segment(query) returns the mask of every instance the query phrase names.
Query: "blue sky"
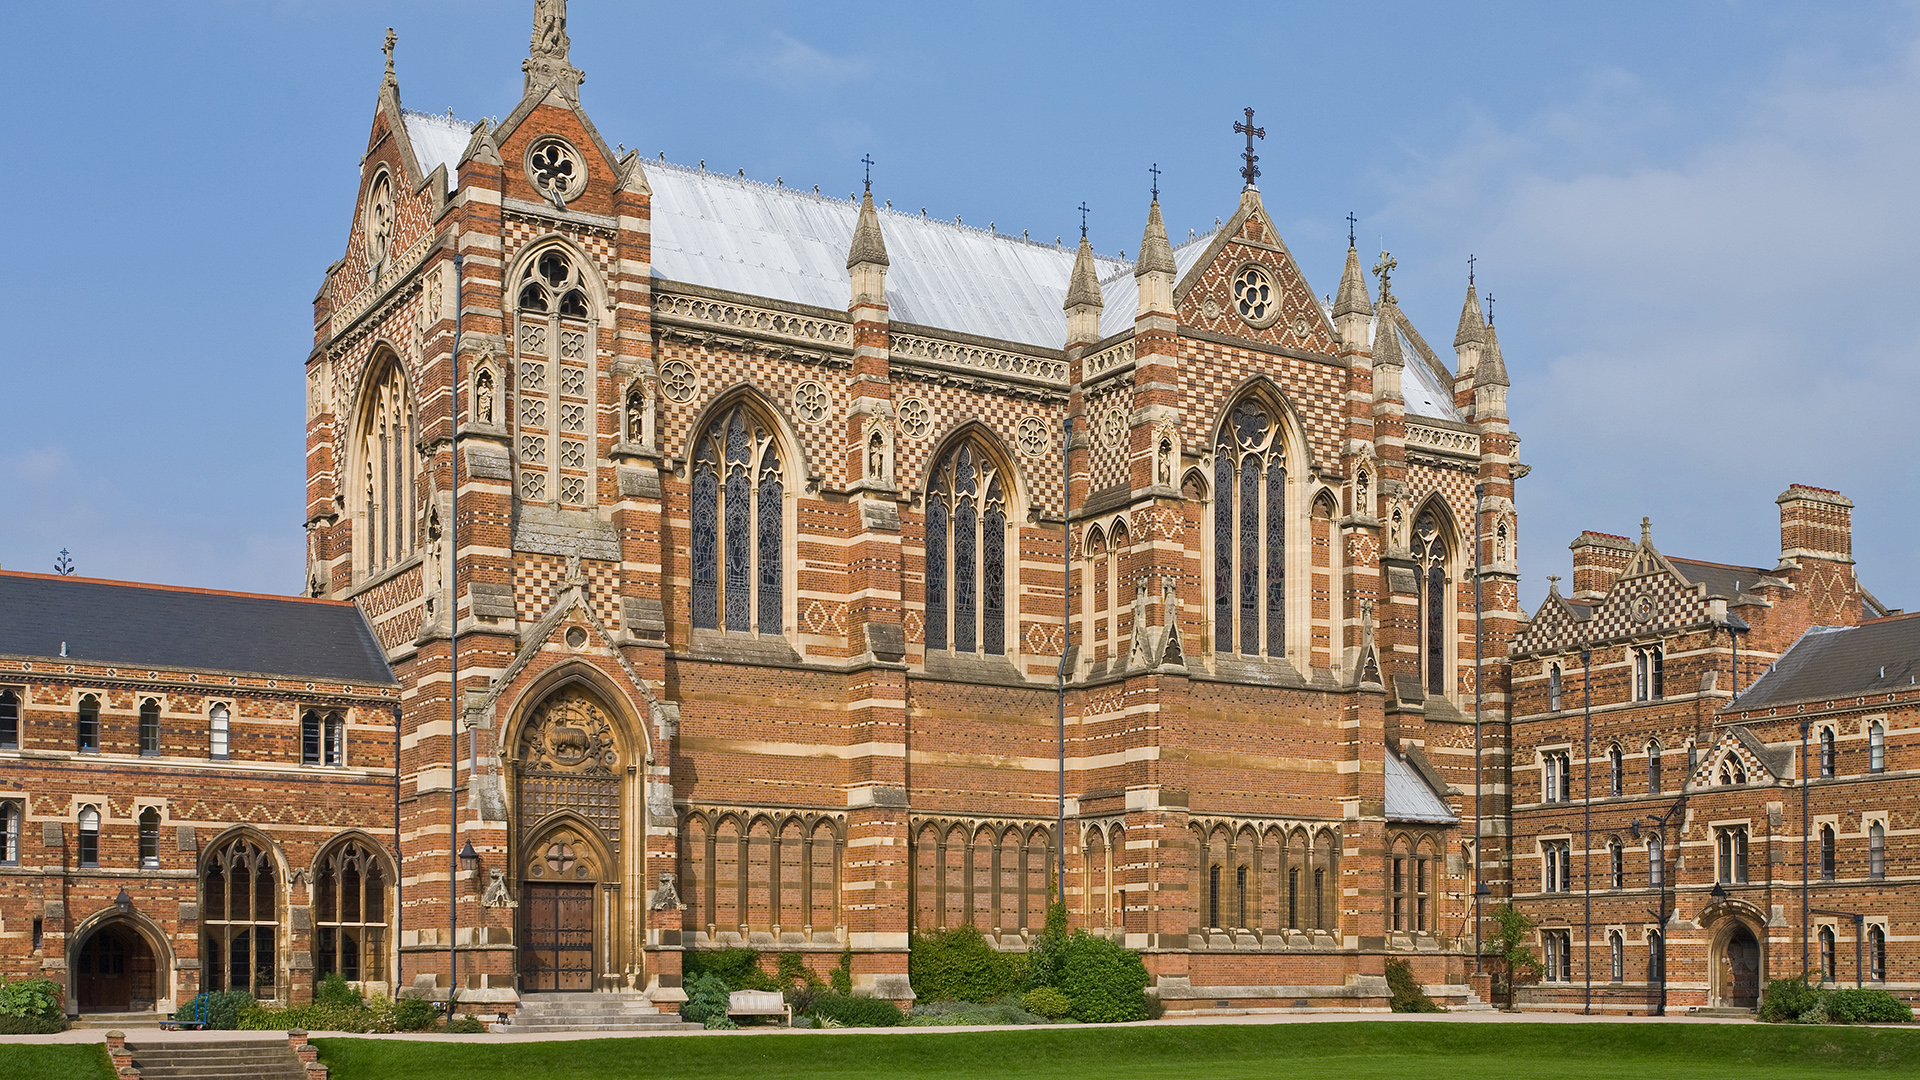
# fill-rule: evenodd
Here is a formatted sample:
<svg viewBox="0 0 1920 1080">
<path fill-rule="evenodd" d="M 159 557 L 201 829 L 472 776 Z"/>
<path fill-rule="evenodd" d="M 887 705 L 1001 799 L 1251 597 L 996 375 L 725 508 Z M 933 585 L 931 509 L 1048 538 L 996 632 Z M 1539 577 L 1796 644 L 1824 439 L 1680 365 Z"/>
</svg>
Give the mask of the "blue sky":
<svg viewBox="0 0 1920 1080">
<path fill-rule="evenodd" d="M 1864 582 L 1890 605 L 1913 606 L 1920 512 L 1907 428 L 1920 392 L 1917 333 L 1905 324 L 1920 282 L 1911 252 L 1920 246 L 1920 14 L 1912 4 L 944 4 L 940 5 L 573 2 L 569 26 L 587 108 L 608 141 L 763 179 L 852 191 L 871 152 L 877 196 L 1033 236 L 1069 235 L 1085 199 L 1099 249 L 1134 251 L 1144 219 L 1149 165 L 1158 162 L 1169 231 L 1206 227 L 1236 205 L 1240 108 L 1258 109 L 1263 197 L 1318 292 L 1336 288 L 1350 209 L 1370 261 L 1382 238 L 1400 262 L 1395 291 L 1430 340 L 1450 342 L 1470 252 L 1495 303 L 1528 477 L 1520 485 L 1523 598 L 1532 607 L 1583 527 L 1631 535 L 1644 514 L 1670 554 L 1770 566 L 1778 548 L 1775 496 L 1793 481 L 1840 489 L 1855 499 L 1855 549 Z M 519 98 L 532 2 L 226 2 L 11 6 L 0 12 L 5 40 L 26 43 L 0 72 L 12 109 L 0 299 L 10 338 L 0 366 L 0 566 L 46 571 L 64 546 L 87 575 L 275 592 L 297 591 L 304 575 L 302 365 L 312 345 L 310 299 L 344 243 L 390 24 L 406 106 L 470 118 L 505 115 Z"/>
</svg>

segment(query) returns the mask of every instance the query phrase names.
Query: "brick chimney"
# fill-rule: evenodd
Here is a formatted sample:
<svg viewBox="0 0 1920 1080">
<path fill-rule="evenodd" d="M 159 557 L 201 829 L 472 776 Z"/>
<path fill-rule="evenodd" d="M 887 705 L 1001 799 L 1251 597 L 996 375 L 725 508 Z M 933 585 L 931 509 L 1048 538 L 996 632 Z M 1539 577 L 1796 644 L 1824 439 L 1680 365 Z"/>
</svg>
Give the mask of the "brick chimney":
<svg viewBox="0 0 1920 1080">
<path fill-rule="evenodd" d="M 1596 600 L 1604 597 L 1633 558 L 1638 547 L 1625 537 L 1585 530 L 1570 546 L 1573 562 L 1573 591 L 1569 599 L 1579 602 Z"/>
<path fill-rule="evenodd" d="M 1794 484 L 1775 500 L 1780 507 L 1781 529 L 1780 561 L 1784 564 L 1804 558 L 1851 564 L 1851 501 L 1836 491 Z"/>
</svg>

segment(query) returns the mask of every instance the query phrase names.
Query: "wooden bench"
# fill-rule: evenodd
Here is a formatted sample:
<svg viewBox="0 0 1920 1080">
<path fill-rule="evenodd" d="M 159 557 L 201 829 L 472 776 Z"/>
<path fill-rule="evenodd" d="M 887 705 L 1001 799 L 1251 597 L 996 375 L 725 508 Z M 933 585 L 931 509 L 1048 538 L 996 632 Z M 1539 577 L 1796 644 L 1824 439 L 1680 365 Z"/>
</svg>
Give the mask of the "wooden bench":
<svg viewBox="0 0 1920 1080">
<path fill-rule="evenodd" d="M 743 990 L 730 992 L 727 1016 L 784 1016 L 790 1028 L 792 1021 L 791 1009 L 780 992 Z"/>
</svg>

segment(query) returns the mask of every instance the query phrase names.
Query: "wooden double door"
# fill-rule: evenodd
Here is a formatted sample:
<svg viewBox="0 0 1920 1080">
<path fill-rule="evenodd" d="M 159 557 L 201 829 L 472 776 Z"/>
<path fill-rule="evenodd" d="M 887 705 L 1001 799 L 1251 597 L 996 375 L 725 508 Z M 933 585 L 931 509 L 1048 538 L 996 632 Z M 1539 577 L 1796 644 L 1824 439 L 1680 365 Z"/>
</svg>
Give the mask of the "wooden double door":
<svg viewBox="0 0 1920 1080">
<path fill-rule="evenodd" d="M 526 992 L 582 992 L 594 989 L 595 940 L 594 895 L 596 888 L 591 884 L 559 884 L 527 882 L 522 888 L 522 946 L 520 952 L 520 989 Z"/>
<path fill-rule="evenodd" d="M 156 999 L 157 965 L 152 949 L 140 934 L 125 926 L 106 926 L 92 933 L 81 947 L 74 979 L 77 1006 L 82 1010 L 121 1011 L 152 1008 Z"/>
</svg>

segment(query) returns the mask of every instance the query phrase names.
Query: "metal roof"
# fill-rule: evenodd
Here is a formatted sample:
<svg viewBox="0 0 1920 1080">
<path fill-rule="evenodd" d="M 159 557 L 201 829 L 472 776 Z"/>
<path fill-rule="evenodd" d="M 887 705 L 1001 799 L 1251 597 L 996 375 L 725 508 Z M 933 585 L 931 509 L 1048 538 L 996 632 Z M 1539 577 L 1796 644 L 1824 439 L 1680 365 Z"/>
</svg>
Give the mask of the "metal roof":
<svg viewBox="0 0 1920 1080">
<path fill-rule="evenodd" d="M 437 166 L 445 164 L 449 191 L 458 187 L 457 165 L 471 138 L 473 125 L 450 116 L 402 111 L 407 134 L 423 176 L 430 175 Z"/>
<path fill-rule="evenodd" d="M 82 578 L 0 571 L 0 654 L 106 663 L 392 684 L 396 681 L 359 607 L 346 602 L 211 591 Z"/>
<path fill-rule="evenodd" d="M 1801 702 L 1863 696 L 1871 693 L 1913 689 L 1920 684 L 1920 614 L 1873 620 L 1856 626 L 1810 628 L 1755 682 L 1730 705 L 1727 711 L 1745 711 Z"/>
<path fill-rule="evenodd" d="M 1415 768 L 1389 749 L 1385 757 L 1385 816 L 1387 820 L 1455 824 L 1458 819 L 1442 798 L 1421 778 Z"/>
<path fill-rule="evenodd" d="M 852 289 L 845 264 L 859 208 L 858 203 L 662 162 L 644 163 L 652 191 L 653 274 L 656 278 L 831 309 L 846 309 Z M 887 297 L 892 320 L 1057 350 L 1066 343 L 1064 301 L 1076 251 L 891 209 L 878 213 L 888 254 Z M 1096 272 L 1103 278 L 1131 268 L 1131 264 L 1109 256 L 1096 256 Z"/>
<path fill-rule="evenodd" d="M 1134 276 L 1134 264 L 1126 264 L 1125 269 L 1101 281 L 1103 305 L 1099 333 L 1103 339 L 1134 328 L 1138 305 L 1138 279 Z M 1179 283 L 1205 253 L 1219 227 L 1186 239 L 1172 249 L 1175 263 L 1174 282 Z"/>
<path fill-rule="evenodd" d="M 1402 394 L 1407 414 L 1461 422 L 1463 418 L 1455 405 L 1452 389 L 1443 385 L 1426 358 L 1427 354 L 1412 337 L 1396 326 L 1403 359 Z M 1369 324 L 1369 346 L 1378 330 L 1380 317 L 1376 314 Z"/>
</svg>

